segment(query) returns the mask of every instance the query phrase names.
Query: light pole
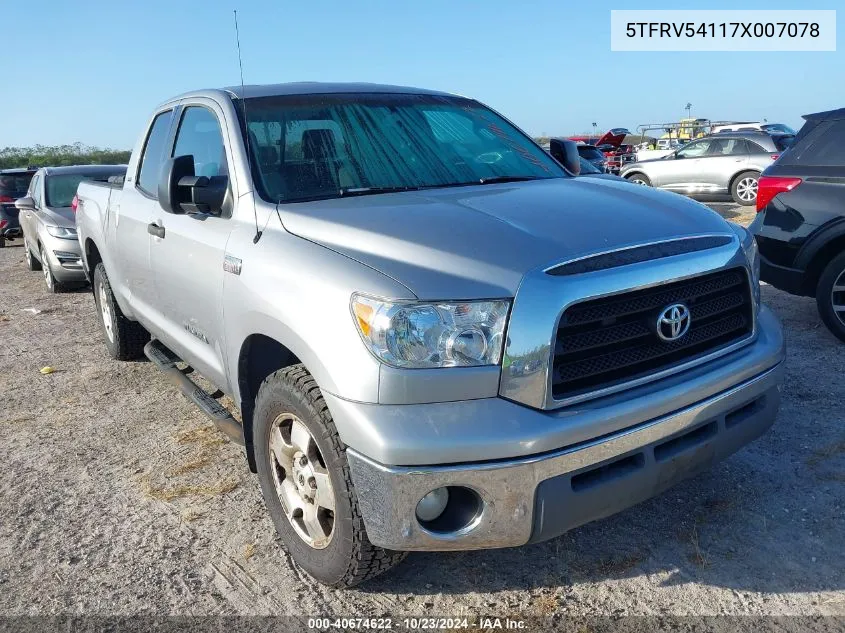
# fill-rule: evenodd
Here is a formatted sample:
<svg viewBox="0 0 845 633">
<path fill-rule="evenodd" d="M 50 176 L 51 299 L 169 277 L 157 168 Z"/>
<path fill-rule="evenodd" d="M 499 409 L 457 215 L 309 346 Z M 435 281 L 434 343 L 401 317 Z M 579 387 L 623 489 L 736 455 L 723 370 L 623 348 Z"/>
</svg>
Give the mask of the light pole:
<svg viewBox="0 0 845 633">
<path fill-rule="evenodd" d="M 597 124 L 596 122 L 592 122 L 593 132 L 593 136 L 597 137 Z"/>
<path fill-rule="evenodd" d="M 685 108 L 687 112 L 687 118 L 690 118 L 691 116 L 691 110 L 692 104 L 689 102 L 688 102 L 685 107 Z"/>
</svg>

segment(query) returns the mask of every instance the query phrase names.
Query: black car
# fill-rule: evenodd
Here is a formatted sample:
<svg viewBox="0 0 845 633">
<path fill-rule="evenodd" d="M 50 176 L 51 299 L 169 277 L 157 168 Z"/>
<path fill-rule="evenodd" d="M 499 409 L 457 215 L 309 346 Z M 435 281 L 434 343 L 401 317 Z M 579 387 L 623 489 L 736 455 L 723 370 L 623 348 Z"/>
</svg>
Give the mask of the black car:
<svg viewBox="0 0 845 633">
<path fill-rule="evenodd" d="M 836 336 L 845 342 L 845 108 L 838 110 L 805 115 L 806 121 L 789 149 L 774 163 L 763 172 L 758 182 L 757 205 L 758 214 L 750 228 L 756 236 L 761 258 L 761 275 L 763 280 L 792 294 L 815 297 L 821 317 L 827 326 Z"/>
<path fill-rule="evenodd" d="M 19 221 L 19 213 L 13 202 L 26 195 L 28 188 L 36 169 L 7 169 L 0 171 L 0 248 L 4 247 L 6 240 L 11 240 L 22 235 Z"/>
<path fill-rule="evenodd" d="M 579 144 L 577 147 L 579 156 L 585 159 L 602 172 L 606 171 L 606 157 L 604 153 L 594 145 L 584 144 Z"/>
</svg>

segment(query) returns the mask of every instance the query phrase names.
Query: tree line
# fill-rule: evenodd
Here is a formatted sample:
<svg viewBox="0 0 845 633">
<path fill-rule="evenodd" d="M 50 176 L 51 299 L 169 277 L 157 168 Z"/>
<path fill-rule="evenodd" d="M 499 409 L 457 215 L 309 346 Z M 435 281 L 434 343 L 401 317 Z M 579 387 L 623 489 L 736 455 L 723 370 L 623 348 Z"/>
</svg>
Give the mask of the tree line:
<svg viewBox="0 0 845 633">
<path fill-rule="evenodd" d="M 0 150 L 0 169 L 5 169 L 23 167 L 34 167 L 57 166 L 89 164 L 124 164 L 128 162 L 130 155 L 130 150 L 118 150 L 85 145 L 81 143 L 53 146 L 37 145 L 33 147 L 7 147 Z"/>
</svg>

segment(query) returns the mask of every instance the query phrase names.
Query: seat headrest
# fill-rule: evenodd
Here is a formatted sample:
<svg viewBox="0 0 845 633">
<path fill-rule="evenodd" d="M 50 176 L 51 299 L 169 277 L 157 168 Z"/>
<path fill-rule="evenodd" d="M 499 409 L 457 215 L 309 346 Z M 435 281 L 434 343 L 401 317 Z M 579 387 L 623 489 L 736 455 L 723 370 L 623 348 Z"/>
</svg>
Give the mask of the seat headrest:
<svg viewBox="0 0 845 633">
<path fill-rule="evenodd" d="M 334 159 L 337 155 L 335 142 L 333 132 L 329 129 L 314 129 L 304 131 L 302 137 L 302 149 L 304 158 L 308 160 L 323 160 Z"/>
</svg>

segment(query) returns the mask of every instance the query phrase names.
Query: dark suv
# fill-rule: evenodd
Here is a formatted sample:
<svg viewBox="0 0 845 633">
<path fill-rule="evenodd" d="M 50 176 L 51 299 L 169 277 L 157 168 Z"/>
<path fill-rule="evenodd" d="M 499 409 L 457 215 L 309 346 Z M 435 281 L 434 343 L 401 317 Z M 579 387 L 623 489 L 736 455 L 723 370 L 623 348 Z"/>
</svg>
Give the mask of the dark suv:
<svg viewBox="0 0 845 633">
<path fill-rule="evenodd" d="M 827 327 L 845 342 L 845 108 L 804 116 L 806 121 L 790 148 L 773 164 L 762 173 L 758 186 L 757 204 L 758 215 L 750 228 L 756 236 L 761 257 L 762 279 L 776 287 L 796 295 L 815 296 L 820 314 Z"/>
<path fill-rule="evenodd" d="M 0 247 L 4 247 L 6 240 L 11 240 L 22 235 L 19 221 L 19 210 L 15 207 L 14 201 L 26 195 L 28 188 L 36 169 L 8 169 L 0 171 Z"/>
</svg>

